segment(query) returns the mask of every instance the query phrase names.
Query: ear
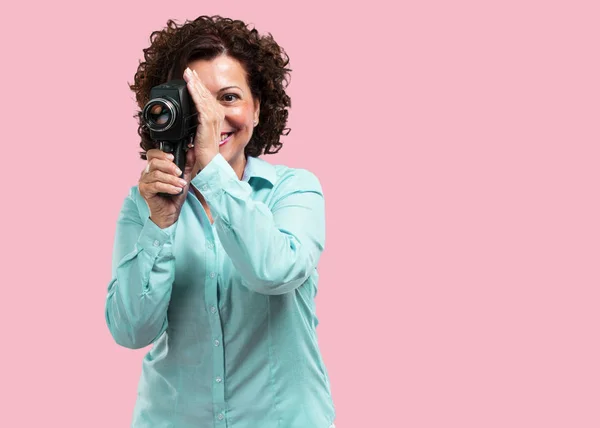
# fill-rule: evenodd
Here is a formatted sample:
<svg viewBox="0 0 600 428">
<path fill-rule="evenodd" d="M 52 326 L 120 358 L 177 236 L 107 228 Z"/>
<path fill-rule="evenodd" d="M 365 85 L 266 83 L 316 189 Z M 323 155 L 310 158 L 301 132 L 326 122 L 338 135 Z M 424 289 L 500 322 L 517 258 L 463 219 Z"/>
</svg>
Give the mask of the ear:
<svg viewBox="0 0 600 428">
<path fill-rule="evenodd" d="M 253 119 L 256 124 L 258 124 L 260 113 L 260 100 L 257 98 L 255 98 L 254 101 L 254 119 Z"/>
</svg>

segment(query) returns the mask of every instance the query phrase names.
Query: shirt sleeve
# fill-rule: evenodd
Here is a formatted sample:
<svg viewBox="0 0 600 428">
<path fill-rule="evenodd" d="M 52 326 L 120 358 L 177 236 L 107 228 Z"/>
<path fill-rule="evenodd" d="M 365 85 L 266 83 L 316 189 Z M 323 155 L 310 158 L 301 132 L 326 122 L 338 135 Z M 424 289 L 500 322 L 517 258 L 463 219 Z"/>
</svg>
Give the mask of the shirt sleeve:
<svg viewBox="0 0 600 428">
<path fill-rule="evenodd" d="M 155 341 L 167 329 L 167 311 L 171 294 L 175 271 L 175 262 L 172 250 L 172 244 L 177 222 L 165 229 L 161 229 L 148 217 L 141 220 L 134 197 L 137 190 L 132 190 L 124 202 L 117 222 L 112 259 L 112 277 L 109 284 L 105 308 L 105 316 L 108 327 L 115 341 L 122 346 L 134 349 L 145 347 Z"/>
<path fill-rule="evenodd" d="M 319 181 L 313 173 L 304 169 L 294 169 L 277 183 L 275 198 L 271 208 L 264 203 L 252 199 L 252 189 L 249 183 L 239 180 L 234 170 L 221 154 L 217 154 L 191 181 L 204 197 L 213 215 L 216 229 L 222 244 L 236 269 L 241 273 L 243 285 L 255 292 L 273 295 L 287 293 L 302 285 L 316 268 L 325 243 L 325 214 L 323 192 Z"/>
</svg>

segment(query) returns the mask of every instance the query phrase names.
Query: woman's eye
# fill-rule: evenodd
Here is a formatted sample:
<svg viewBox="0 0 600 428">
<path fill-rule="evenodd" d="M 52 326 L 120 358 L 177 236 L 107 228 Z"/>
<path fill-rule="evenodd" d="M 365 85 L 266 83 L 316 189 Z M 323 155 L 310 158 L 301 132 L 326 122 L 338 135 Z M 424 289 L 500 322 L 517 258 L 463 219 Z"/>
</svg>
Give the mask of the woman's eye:
<svg viewBox="0 0 600 428">
<path fill-rule="evenodd" d="M 227 102 L 232 102 L 238 99 L 239 97 L 235 94 L 225 94 L 222 99 Z"/>
</svg>

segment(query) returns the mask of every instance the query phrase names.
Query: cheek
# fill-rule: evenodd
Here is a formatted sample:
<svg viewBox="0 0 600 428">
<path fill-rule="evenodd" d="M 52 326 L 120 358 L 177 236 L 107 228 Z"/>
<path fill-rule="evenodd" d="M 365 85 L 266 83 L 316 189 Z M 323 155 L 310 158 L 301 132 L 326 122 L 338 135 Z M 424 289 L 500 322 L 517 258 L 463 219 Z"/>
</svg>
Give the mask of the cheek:
<svg viewBox="0 0 600 428">
<path fill-rule="evenodd" d="M 251 109 L 245 106 L 238 107 L 234 107 L 230 109 L 227 115 L 228 120 L 237 127 L 240 128 L 251 126 L 253 119 L 253 113 Z"/>
</svg>

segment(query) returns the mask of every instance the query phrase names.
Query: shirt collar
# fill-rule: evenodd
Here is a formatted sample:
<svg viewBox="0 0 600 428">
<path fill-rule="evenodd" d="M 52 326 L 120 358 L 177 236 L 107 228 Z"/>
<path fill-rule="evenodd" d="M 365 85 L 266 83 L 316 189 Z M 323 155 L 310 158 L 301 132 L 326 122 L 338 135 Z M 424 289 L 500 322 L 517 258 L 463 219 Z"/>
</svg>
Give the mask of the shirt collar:
<svg viewBox="0 0 600 428">
<path fill-rule="evenodd" d="M 257 157 L 246 156 L 246 164 L 244 172 L 242 177 L 242 181 L 249 182 L 250 178 L 255 177 L 259 177 L 264 179 L 268 181 L 273 185 L 275 184 L 277 175 L 275 168 L 273 165 L 266 161 Z"/>
</svg>

